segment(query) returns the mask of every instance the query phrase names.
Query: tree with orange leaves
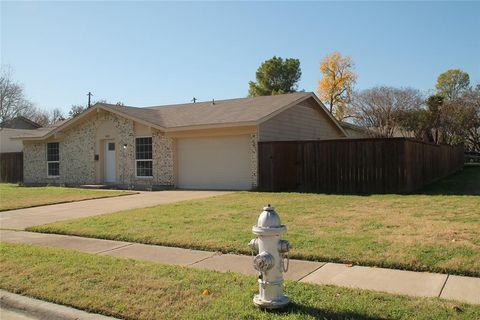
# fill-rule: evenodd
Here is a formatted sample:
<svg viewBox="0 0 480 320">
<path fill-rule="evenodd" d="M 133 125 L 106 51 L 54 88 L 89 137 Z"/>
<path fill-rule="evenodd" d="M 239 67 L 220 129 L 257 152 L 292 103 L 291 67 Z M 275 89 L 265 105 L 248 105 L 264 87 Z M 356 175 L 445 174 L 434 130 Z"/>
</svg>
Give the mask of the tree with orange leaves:
<svg viewBox="0 0 480 320">
<path fill-rule="evenodd" d="M 323 59 L 320 64 L 320 70 L 323 75 L 322 79 L 319 82 L 318 92 L 322 101 L 327 104 L 331 113 L 334 114 L 337 119 L 341 120 L 347 117 L 346 107 L 350 100 L 352 90 L 357 78 L 357 76 L 354 70 L 354 64 L 350 56 L 344 56 L 339 52 L 334 52 Z"/>
</svg>

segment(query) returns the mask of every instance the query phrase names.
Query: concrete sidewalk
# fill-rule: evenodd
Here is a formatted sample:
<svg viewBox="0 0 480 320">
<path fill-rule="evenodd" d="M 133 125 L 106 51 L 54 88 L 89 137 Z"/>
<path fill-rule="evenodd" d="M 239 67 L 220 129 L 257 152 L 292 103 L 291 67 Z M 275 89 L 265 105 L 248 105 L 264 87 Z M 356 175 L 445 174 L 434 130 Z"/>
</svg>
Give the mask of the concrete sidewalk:
<svg viewBox="0 0 480 320">
<path fill-rule="evenodd" d="M 204 198 L 231 193 L 223 191 L 187 191 L 174 190 L 170 191 L 140 192 L 138 194 L 115 197 L 88 200 L 59 204 L 50 205 L 0 212 L 0 228 L 5 229 L 23 230 L 28 227 L 60 221 L 93 216 L 125 210 L 147 207 L 187 200 L 191 200 Z"/>
<path fill-rule="evenodd" d="M 356 266 L 351 267 L 341 264 L 291 260 L 289 270 L 286 274 L 286 279 L 316 284 L 328 284 L 390 293 L 424 297 L 438 297 L 457 300 L 474 304 L 480 304 L 480 278 L 456 276 L 452 275 Z M 224 272 L 230 271 L 251 275 L 257 275 L 252 265 L 252 260 L 250 256 L 228 254 L 151 245 L 79 237 L 6 230 L 0 230 L 0 241 L 32 244 L 42 246 L 72 249 L 88 253 L 150 261 L 158 263 L 178 265 Z"/>
</svg>

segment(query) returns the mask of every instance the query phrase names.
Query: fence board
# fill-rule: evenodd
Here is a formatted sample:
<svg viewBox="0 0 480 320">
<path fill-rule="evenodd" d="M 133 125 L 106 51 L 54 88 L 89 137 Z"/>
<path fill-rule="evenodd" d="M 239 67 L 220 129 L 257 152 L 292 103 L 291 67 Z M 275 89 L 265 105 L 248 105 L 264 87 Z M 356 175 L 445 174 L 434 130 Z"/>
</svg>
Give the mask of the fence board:
<svg viewBox="0 0 480 320">
<path fill-rule="evenodd" d="M 464 160 L 463 155 L 464 151 L 462 146 L 435 145 L 406 138 L 391 138 L 389 139 L 354 139 L 311 141 L 291 141 L 259 142 L 259 189 L 266 191 L 286 191 L 309 192 L 342 193 L 404 193 L 414 191 L 434 181 L 453 173 L 462 168 Z"/>
<path fill-rule="evenodd" d="M 9 182 L 14 183 L 23 181 L 23 152 L 14 152 L 12 153 L 0 153 L 0 182 Z"/>
</svg>

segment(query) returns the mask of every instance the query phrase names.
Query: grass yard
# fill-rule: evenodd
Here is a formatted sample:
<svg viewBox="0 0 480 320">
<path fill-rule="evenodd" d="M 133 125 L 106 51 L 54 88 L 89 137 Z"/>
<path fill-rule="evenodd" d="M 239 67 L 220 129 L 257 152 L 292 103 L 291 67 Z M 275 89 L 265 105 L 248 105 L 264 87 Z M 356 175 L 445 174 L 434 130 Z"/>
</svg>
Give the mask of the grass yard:
<svg viewBox="0 0 480 320">
<path fill-rule="evenodd" d="M 286 291 L 294 303 L 284 312 L 265 312 L 254 307 L 251 298 L 258 289 L 257 278 L 230 273 L 222 273 L 149 263 L 103 256 L 93 255 L 59 249 L 50 249 L 24 245 L 0 243 L 0 287 L 5 290 L 102 314 L 128 319 L 330 319 L 476 319 L 480 317 L 480 307 L 436 298 L 415 298 L 328 286 L 318 286 L 293 282 L 286 282 Z M 202 295 L 205 289 L 209 290 L 209 295 Z"/>
<path fill-rule="evenodd" d="M 62 203 L 90 199 L 110 197 L 132 194 L 135 192 L 104 190 L 92 190 L 76 188 L 56 187 L 51 186 L 43 187 L 25 187 L 14 184 L 8 184 L 2 183 L 0 186 L 0 211 L 32 207 L 50 204 Z"/>
<path fill-rule="evenodd" d="M 292 257 L 322 261 L 338 262 L 426 271 L 443 272 L 475 276 L 480 276 L 480 198 L 475 192 L 480 191 L 480 166 L 468 166 L 460 173 L 431 187 L 422 194 L 402 195 L 380 195 L 362 196 L 317 194 L 241 192 L 207 199 L 191 201 L 133 210 L 34 227 L 28 229 L 32 231 L 75 235 L 190 248 L 249 254 L 248 242 L 252 238 L 251 227 L 255 224 L 262 207 L 268 203 L 276 207 L 283 223 L 287 225 L 288 231 L 285 237 L 293 246 Z"/>
<path fill-rule="evenodd" d="M 426 188 L 423 192 L 425 194 L 431 194 L 436 195 L 440 194 L 445 195 L 475 195 L 480 196 L 480 163 L 471 163 L 465 165 L 464 169 L 458 173 L 444 179 L 438 183 L 436 183 Z"/>
</svg>

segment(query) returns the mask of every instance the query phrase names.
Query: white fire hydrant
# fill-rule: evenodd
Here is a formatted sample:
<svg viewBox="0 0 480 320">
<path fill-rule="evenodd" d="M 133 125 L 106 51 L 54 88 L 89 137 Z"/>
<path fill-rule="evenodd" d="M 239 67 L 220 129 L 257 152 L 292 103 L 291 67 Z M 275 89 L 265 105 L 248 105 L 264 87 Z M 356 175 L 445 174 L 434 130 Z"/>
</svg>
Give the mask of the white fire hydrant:
<svg viewBox="0 0 480 320">
<path fill-rule="evenodd" d="M 287 254 L 291 248 L 290 243 L 286 240 L 281 240 L 279 237 L 287 231 L 286 226 L 281 224 L 279 216 L 270 205 L 263 208 L 263 212 L 259 216 L 257 225 L 252 227 L 252 232 L 258 237 L 251 240 L 249 244 L 250 248 L 258 254 L 254 257 L 253 262 L 254 268 L 259 271 L 259 294 L 254 296 L 253 300 L 254 304 L 262 308 L 266 308 L 270 309 L 281 308 L 289 304 L 290 300 L 283 292 L 283 272 L 287 272 L 289 262 Z"/>
</svg>

